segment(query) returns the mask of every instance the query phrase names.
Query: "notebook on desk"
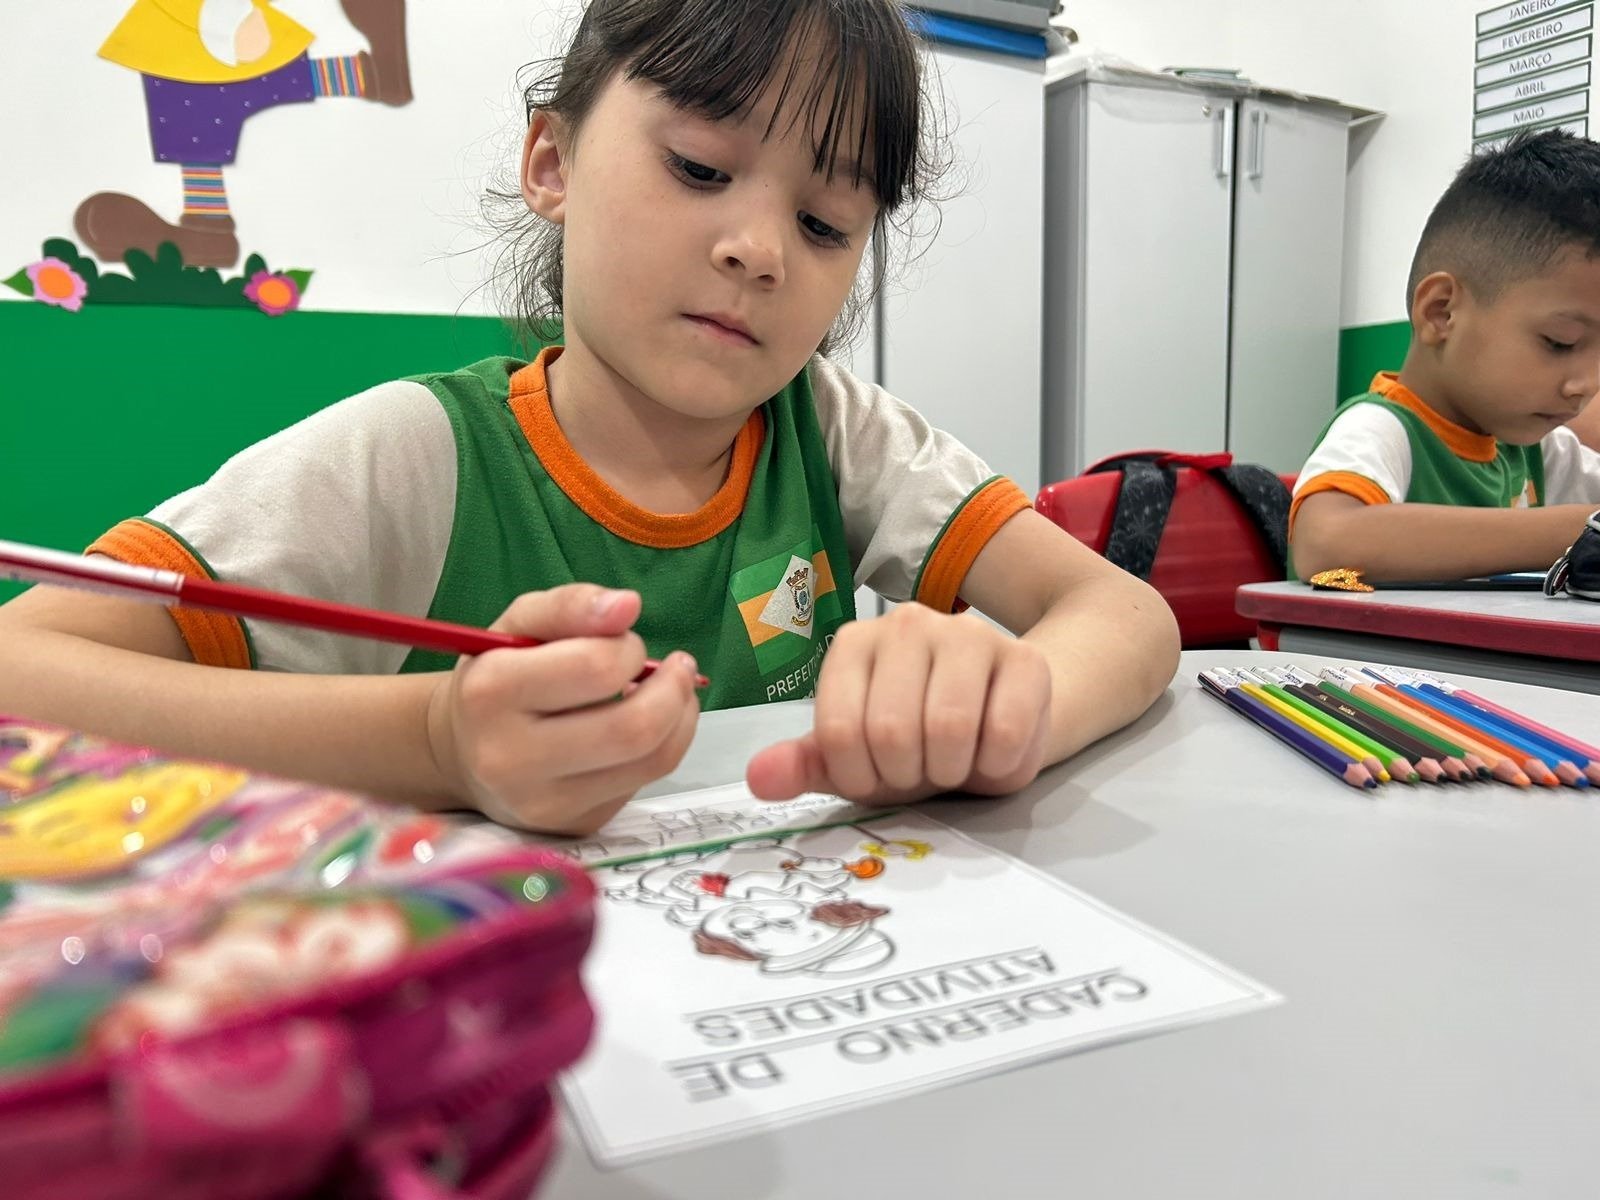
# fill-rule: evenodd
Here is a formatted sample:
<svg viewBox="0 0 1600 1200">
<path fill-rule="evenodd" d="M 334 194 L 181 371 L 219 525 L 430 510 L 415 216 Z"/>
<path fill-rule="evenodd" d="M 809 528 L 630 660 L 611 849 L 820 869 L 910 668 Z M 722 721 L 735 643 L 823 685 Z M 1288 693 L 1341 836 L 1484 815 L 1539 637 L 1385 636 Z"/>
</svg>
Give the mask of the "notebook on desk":
<svg viewBox="0 0 1600 1200">
<path fill-rule="evenodd" d="M 1378 590 L 1521 590 L 1538 591 L 1542 589 L 1546 576 L 1544 571 L 1522 571 L 1456 580 L 1374 582 L 1372 586 Z"/>
</svg>

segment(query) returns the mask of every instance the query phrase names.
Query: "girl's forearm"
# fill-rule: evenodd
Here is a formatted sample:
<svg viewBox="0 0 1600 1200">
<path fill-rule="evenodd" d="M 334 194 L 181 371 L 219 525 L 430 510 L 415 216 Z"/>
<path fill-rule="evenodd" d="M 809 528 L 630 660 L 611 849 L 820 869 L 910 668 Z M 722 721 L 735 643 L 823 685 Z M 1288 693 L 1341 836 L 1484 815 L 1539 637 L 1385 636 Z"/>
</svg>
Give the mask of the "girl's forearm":
<svg viewBox="0 0 1600 1200">
<path fill-rule="evenodd" d="M 438 675 L 318 676 L 205 667 L 102 644 L 68 633 L 38 628 L 6 631 L 0 654 L 0 712 L 64 724 L 117 740 L 149 745 L 173 754 L 221 760 L 256 770 L 366 791 L 433 806 L 450 803 L 449 786 L 433 760 L 427 733 L 428 703 Z"/>
<path fill-rule="evenodd" d="M 1058 762 L 1100 738 L 1127 725 L 1143 713 L 1167 687 L 1176 671 L 1180 644 L 1175 618 L 1158 592 L 1131 576 L 1093 580 L 1056 604 L 1023 638 L 1043 650 L 1052 667 L 1052 715 L 1045 756 L 1047 762 Z"/>
</svg>

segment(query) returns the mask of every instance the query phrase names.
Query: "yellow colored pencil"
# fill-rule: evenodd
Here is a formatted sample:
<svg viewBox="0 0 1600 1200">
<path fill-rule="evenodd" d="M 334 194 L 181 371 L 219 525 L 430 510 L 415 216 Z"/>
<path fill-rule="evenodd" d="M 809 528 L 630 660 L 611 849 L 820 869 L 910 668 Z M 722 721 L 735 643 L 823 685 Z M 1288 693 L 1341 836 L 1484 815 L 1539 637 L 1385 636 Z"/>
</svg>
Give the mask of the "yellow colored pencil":
<svg viewBox="0 0 1600 1200">
<path fill-rule="evenodd" d="M 1380 782 L 1389 782 L 1391 777 L 1376 757 L 1369 754 L 1362 748 L 1321 722 L 1312 719 L 1256 683 L 1241 683 L 1248 694 L 1306 731 L 1331 745 L 1365 767 Z"/>
</svg>

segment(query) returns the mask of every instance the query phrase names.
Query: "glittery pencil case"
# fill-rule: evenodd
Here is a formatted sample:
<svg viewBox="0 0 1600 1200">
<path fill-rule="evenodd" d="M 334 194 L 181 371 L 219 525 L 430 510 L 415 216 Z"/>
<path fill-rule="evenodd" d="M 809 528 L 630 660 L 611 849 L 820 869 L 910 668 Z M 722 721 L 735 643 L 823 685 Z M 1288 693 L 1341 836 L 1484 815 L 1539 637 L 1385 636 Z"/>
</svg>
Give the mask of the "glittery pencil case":
<svg viewBox="0 0 1600 1200">
<path fill-rule="evenodd" d="M 524 845 L 506 831 L 390 805 L 368 797 L 163 755 L 31 722 L 0 719 L 0 1177 L 7 1200 L 228 1197 L 232 1200 L 315 1195 L 431 1200 L 454 1195 L 523 1200 L 533 1189 L 553 1146 L 552 1077 L 581 1054 L 593 1017 L 577 973 L 592 933 L 593 885 L 562 857 Z"/>
</svg>

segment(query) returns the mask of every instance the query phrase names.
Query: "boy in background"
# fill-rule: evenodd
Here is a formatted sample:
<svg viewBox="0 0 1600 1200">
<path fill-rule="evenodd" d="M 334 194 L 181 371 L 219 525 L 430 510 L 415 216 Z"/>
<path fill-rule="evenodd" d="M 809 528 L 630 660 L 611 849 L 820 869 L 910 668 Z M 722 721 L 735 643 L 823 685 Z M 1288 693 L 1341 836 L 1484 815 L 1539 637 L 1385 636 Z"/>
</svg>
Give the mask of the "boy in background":
<svg viewBox="0 0 1600 1200">
<path fill-rule="evenodd" d="M 1600 389 L 1600 145 L 1557 129 L 1516 135 L 1496 150 L 1475 155 L 1464 166 L 1429 215 L 1407 279 L 1412 338 L 1401 371 L 1379 373 L 1369 392 L 1346 402 L 1323 432 L 1299 477 L 1289 516 L 1293 567 L 1303 579 L 1328 568 L 1357 568 L 1370 580 L 1462 578 L 1509 571 L 1545 569 L 1570 545 L 1600 502 L 1600 456 L 1567 427 Z"/>
</svg>

